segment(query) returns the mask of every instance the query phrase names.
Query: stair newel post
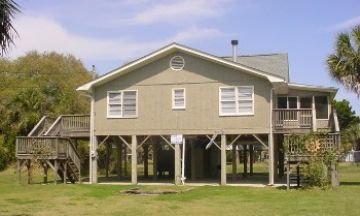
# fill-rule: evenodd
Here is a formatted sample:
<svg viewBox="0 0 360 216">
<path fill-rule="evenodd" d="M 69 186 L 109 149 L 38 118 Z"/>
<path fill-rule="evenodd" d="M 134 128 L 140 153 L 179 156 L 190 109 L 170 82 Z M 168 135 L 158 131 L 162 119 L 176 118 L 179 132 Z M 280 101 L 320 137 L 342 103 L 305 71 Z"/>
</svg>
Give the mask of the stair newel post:
<svg viewBox="0 0 360 216">
<path fill-rule="evenodd" d="M 58 172 L 59 168 L 58 161 L 56 158 L 54 161 L 54 184 L 57 184 L 58 178 Z"/>
<path fill-rule="evenodd" d="M 65 160 L 63 164 L 64 168 L 63 173 L 63 179 L 65 185 L 67 182 L 67 160 Z"/>
<path fill-rule="evenodd" d="M 22 162 L 19 158 L 17 161 L 17 183 L 20 184 L 21 182 L 21 174 Z"/>
<path fill-rule="evenodd" d="M 27 164 L 28 176 L 28 184 L 31 184 L 32 180 L 32 175 L 31 170 L 32 172 L 31 167 L 31 160 L 29 160 L 31 159 L 27 160 Z"/>
<path fill-rule="evenodd" d="M 80 184 L 82 183 L 81 178 L 81 160 L 79 156 L 80 164 L 79 162 L 79 166 L 78 170 L 79 168 L 78 180 Z"/>
<path fill-rule="evenodd" d="M 58 140 L 56 137 L 55 142 L 55 146 L 56 150 L 55 155 L 56 153 L 56 160 L 59 154 L 59 148 L 58 144 Z"/>
<path fill-rule="evenodd" d="M 48 180 L 48 166 L 46 162 L 43 162 L 44 176 L 43 178 L 44 184 L 47 184 Z"/>
</svg>

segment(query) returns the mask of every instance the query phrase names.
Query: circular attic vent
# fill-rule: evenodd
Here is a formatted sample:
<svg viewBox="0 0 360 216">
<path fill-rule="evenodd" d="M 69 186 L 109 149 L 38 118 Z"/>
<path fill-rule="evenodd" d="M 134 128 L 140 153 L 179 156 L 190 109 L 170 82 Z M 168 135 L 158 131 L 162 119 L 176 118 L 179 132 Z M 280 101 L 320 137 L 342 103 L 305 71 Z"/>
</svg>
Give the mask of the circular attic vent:
<svg viewBox="0 0 360 216">
<path fill-rule="evenodd" d="M 183 68 L 185 64 L 184 58 L 180 56 L 175 56 L 173 57 L 172 57 L 170 61 L 170 65 L 171 69 L 178 71 L 183 69 Z"/>
</svg>

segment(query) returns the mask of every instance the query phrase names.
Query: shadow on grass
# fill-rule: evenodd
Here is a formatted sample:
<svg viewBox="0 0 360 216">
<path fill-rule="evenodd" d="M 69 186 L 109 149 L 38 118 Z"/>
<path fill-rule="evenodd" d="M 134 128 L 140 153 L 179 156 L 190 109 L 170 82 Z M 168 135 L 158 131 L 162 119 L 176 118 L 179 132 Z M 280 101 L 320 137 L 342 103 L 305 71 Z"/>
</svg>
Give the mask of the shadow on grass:
<svg viewBox="0 0 360 216">
<path fill-rule="evenodd" d="M 296 186 L 290 186 L 290 190 L 304 190 L 305 188 L 306 187 L 298 186 L 300 187 Z M 278 190 L 287 190 L 287 187 L 285 186 L 280 186 L 275 188 Z"/>
<path fill-rule="evenodd" d="M 360 182 L 340 182 L 340 186 L 359 186 L 360 184 Z"/>
</svg>

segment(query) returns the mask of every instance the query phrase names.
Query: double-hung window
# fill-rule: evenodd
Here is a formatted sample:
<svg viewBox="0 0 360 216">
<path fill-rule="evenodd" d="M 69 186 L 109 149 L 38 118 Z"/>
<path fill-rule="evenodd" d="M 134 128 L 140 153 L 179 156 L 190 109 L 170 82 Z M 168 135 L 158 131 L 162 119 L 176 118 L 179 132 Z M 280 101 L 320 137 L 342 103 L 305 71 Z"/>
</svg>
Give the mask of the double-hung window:
<svg viewBox="0 0 360 216">
<path fill-rule="evenodd" d="M 254 87 L 252 86 L 239 86 L 235 87 L 220 87 L 219 98 L 219 112 L 220 116 L 244 115 L 253 115 L 254 113 Z"/>
<path fill-rule="evenodd" d="M 107 116 L 109 118 L 132 118 L 137 117 L 137 91 L 135 90 L 125 90 L 121 91 L 118 91 L 108 92 L 108 97 Z"/>
<path fill-rule="evenodd" d="M 185 90 L 184 88 L 174 88 L 176 89 L 172 89 L 172 109 L 185 109 L 186 107 Z"/>
</svg>

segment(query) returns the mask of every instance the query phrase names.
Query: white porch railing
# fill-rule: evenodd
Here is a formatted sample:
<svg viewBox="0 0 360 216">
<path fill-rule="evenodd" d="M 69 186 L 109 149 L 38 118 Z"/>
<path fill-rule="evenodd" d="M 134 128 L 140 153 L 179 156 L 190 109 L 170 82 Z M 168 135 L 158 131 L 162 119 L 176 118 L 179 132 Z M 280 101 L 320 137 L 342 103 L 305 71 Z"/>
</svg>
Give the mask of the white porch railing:
<svg viewBox="0 0 360 216">
<path fill-rule="evenodd" d="M 312 109 L 308 108 L 310 109 L 274 109 L 273 120 L 273 124 L 275 128 L 312 128 L 312 124 L 313 118 Z"/>
</svg>

